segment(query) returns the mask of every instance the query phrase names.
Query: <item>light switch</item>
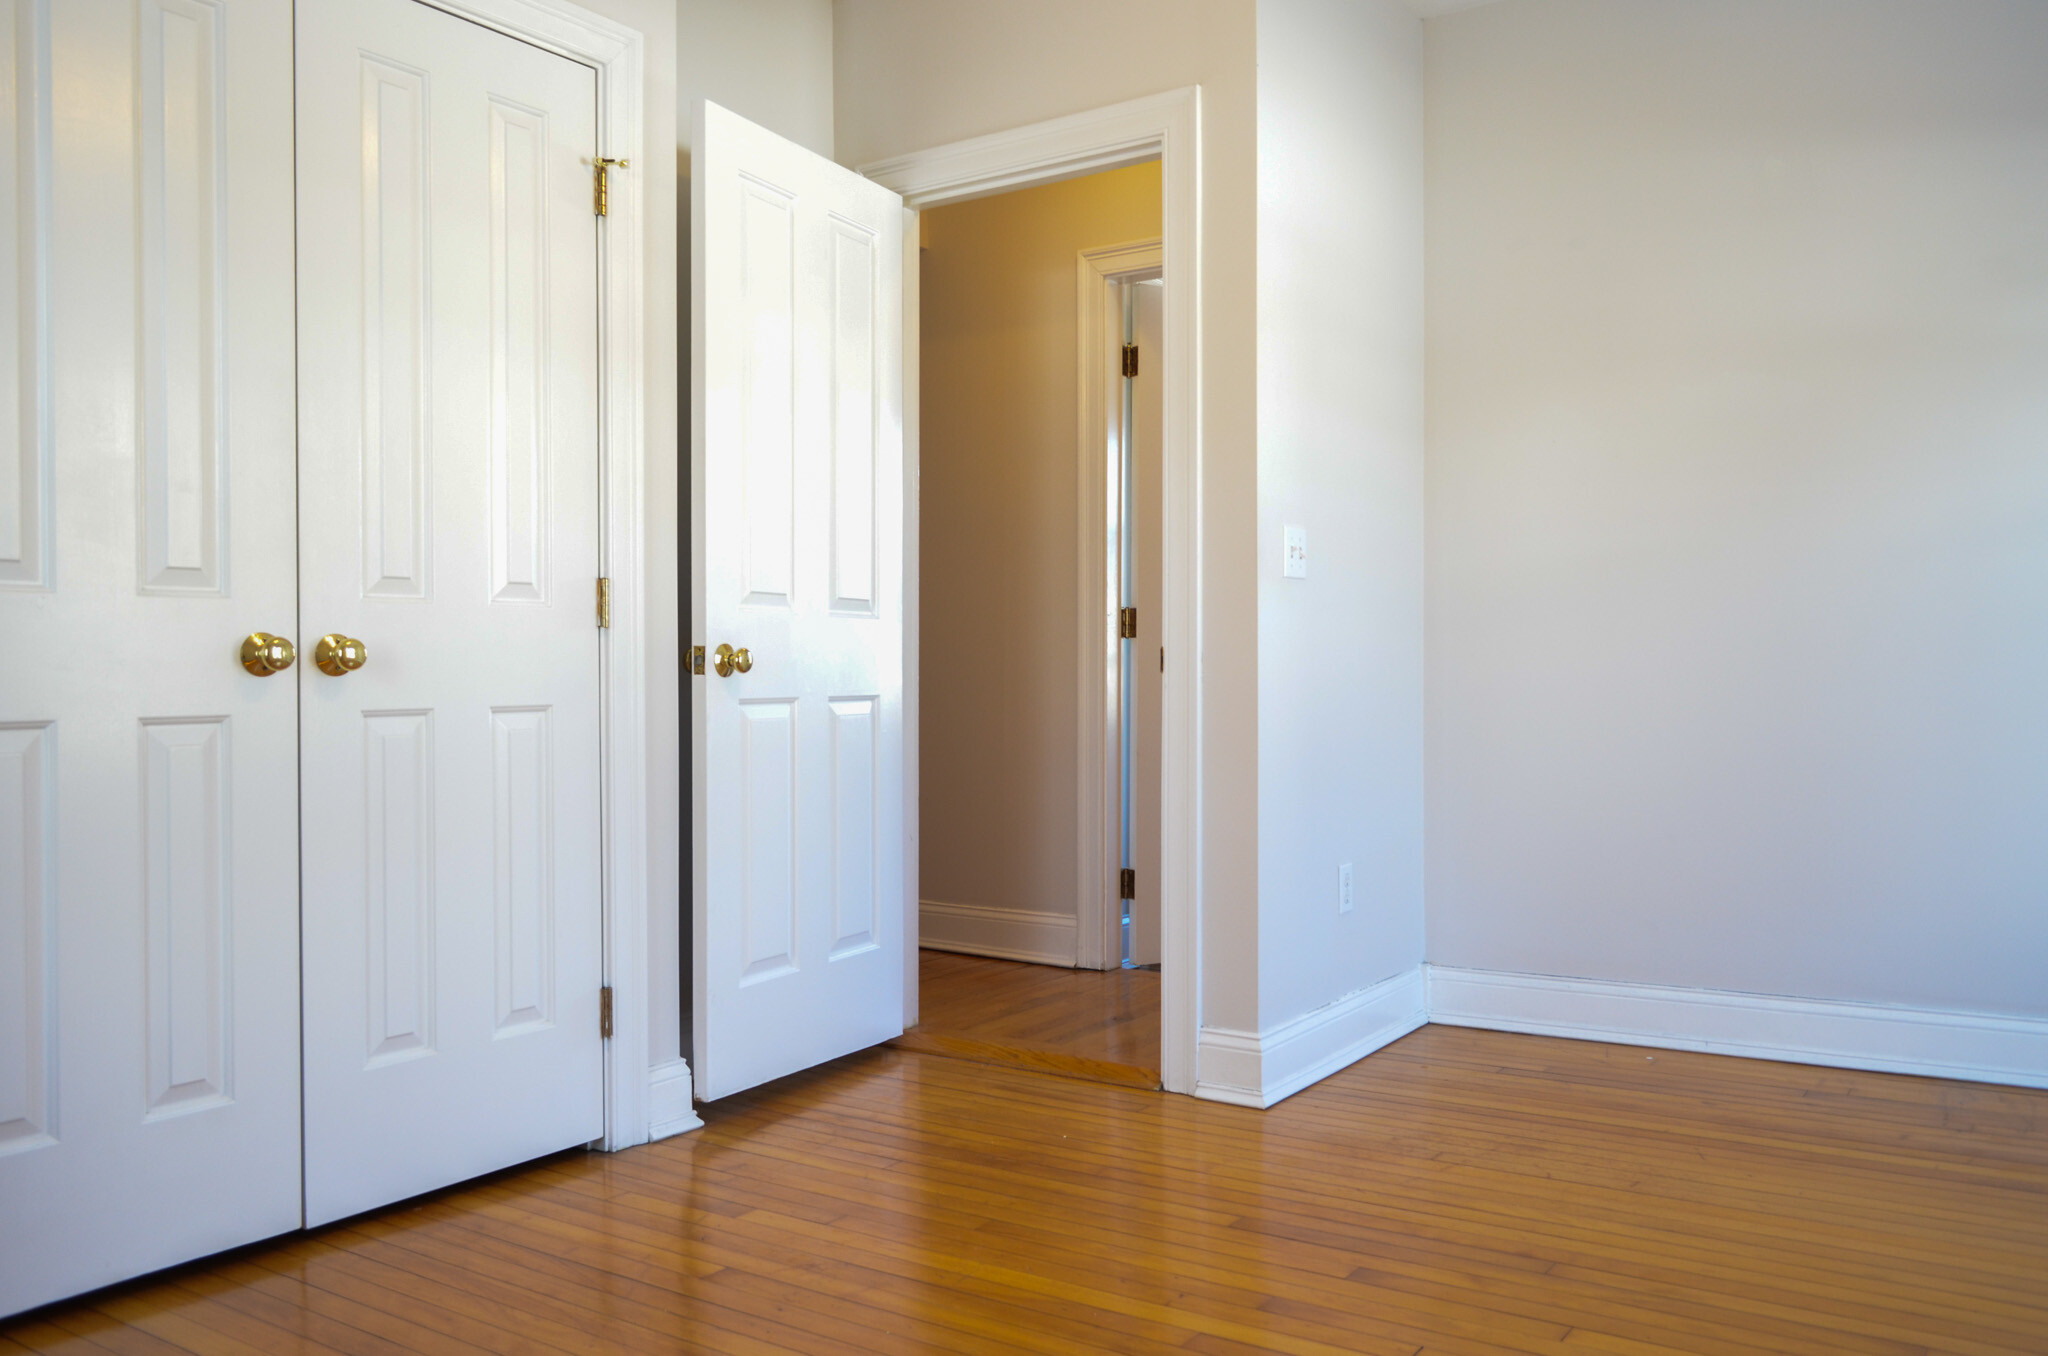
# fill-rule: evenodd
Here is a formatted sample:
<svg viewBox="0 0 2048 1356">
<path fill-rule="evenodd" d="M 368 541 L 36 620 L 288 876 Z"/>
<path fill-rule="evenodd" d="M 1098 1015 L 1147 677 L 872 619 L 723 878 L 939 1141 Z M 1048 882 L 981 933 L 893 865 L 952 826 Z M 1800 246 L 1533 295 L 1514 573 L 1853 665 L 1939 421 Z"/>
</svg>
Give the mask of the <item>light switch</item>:
<svg viewBox="0 0 2048 1356">
<path fill-rule="evenodd" d="M 1283 527 L 1283 576 L 1290 578 L 1306 578 L 1308 574 L 1308 552 L 1305 527 L 1293 525 Z"/>
</svg>

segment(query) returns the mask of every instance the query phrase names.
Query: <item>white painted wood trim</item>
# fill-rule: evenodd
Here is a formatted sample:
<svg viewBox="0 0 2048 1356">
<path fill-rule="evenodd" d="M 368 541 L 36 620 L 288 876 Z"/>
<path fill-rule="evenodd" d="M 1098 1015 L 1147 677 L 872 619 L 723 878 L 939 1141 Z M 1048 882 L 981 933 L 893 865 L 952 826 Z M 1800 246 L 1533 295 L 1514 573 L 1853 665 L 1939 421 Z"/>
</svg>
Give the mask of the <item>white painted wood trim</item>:
<svg viewBox="0 0 2048 1356">
<path fill-rule="evenodd" d="M 926 900 L 919 903 L 919 923 L 922 945 L 931 949 L 1063 967 L 1075 966 L 1076 919 L 1072 915 Z"/>
<path fill-rule="evenodd" d="M 920 996 L 919 950 L 921 939 L 919 898 L 920 878 L 920 645 L 919 616 L 921 508 L 920 422 L 921 412 L 921 229 L 917 211 L 903 209 L 903 344 L 902 383 L 904 535 L 902 591 L 903 605 L 903 748 L 904 844 L 902 913 L 903 923 L 903 1024 L 906 1031 L 918 1024 Z"/>
<path fill-rule="evenodd" d="M 702 1127 L 703 1121 L 694 1111 L 691 1073 L 685 1059 L 677 1058 L 654 1065 L 649 1071 L 650 1141 L 659 1140 Z"/>
<path fill-rule="evenodd" d="M 613 991 L 614 1034 L 606 1048 L 606 1149 L 646 1143 L 652 1130 L 649 1057 L 647 848 L 644 493 L 644 174 L 669 172 L 647 162 L 644 152 L 644 35 L 564 0 L 422 0 L 438 8 L 595 68 L 597 84 L 600 153 L 632 163 L 611 176 L 608 214 L 599 238 L 600 296 L 600 495 L 603 508 L 601 565 L 611 582 L 611 626 L 601 637 L 604 871 L 605 981 Z"/>
<path fill-rule="evenodd" d="M 1159 158 L 1163 177 L 1164 374 L 1163 639 L 1166 650 L 1161 774 L 1162 1084 L 1169 1092 L 1195 1092 L 1200 1009 L 1201 843 L 1201 466 L 1201 101 L 1199 87 L 1190 87 L 869 164 L 861 172 L 903 195 L 908 207 L 919 209 Z"/>
<path fill-rule="evenodd" d="M 1263 1033 L 1205 1027 L 1201 1036 L 1199 1098 L 1264 1109 L 1367 1056 L 1428 1023 L 1424 967 L 1418 966 Z"/>
<path fill-rule="evenodd" d="M 2048 1087 L 2048 1019 L 1820 1000 L 1432 966 L 1428 966 L 1430 1020 L 1446 1024 L 1820 1065 L 2032 1087 Z"/>
<path fill-rule="evenodd" d="M 1076 267 L 1078 419 L 1076 453 L 1077 629 L 1075 641 L 1077 692 L 1076 966 L 1092 969 L 1113 968 L 1121 962 L 1117 857 L 1120 757 L 1118 719 L 1113 682 L 1118 656 L 1117 599 L 1110 551 L 1103 550 L 1105 514 L 1113 502 L 1106 434 L 1113 406 L 1120 406 L 1120 382 L 1111 363 L 1112 283 L 1125 278 L 1159 276 L 1163 257 L 1162 241 L 1153 239 L 1080 251 Z"/>
</svg>

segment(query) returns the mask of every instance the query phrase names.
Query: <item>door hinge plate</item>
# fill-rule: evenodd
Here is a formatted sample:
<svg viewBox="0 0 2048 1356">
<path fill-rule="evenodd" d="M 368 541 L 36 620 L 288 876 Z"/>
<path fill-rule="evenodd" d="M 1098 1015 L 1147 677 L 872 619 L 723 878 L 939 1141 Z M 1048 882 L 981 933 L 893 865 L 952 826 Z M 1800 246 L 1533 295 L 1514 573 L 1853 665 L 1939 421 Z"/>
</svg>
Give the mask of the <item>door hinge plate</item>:
<svg viewBox="0 0 2048 1356">
<path fill-rule="evenodd" d="M 705 671 L 705 648 L 701 644 L 689 647 L 686 659 L 686 666 L 689 672 L 696 676 L 702 676 Z"/>
<path fill-rule="evenodd" d="M 594 172 L 594 194 L 593 203 L 595 216 L 608 217 L 608 184 L 610 167 L 629 168 L 629 160 L 598 157 L 593 160 Z"/>
<path fill-rule="evenodd" d="M 608 629 L 610 613 L 609 582 L 608 577 L 599 577 L 596 582 L 596 618 L 598 627 Z"/>
<path fill-rule="evenodd" d="M 1126 378 L 1136 378 L 1139 374 L 1139 346 L 1135 344 L 1125 344 L 1122 348 L 1122 356 L 1121 375 Z"/>
<path fill-rule="evenodd" d="M 600 988 L 600 1033 L 602 1039 L 610 1039 L 613 1034 L 613 990 L 609 985 Z"/>
<path fill-rule="evenodd" d="M 1128 639 L 1136 638 L 1138 634 L 1138 610 L 1134 607 L 1125 607 L 1120 610 L 1119 631 L 1120 637 Z"/>
<path fill-rule="evenodd" d="M 1134 869 L 1125 868 L 1120 871 L 1119 890 L 1119 899 L 1128 901 L 1136 899 L 1136 873 Z"/>
</svg>

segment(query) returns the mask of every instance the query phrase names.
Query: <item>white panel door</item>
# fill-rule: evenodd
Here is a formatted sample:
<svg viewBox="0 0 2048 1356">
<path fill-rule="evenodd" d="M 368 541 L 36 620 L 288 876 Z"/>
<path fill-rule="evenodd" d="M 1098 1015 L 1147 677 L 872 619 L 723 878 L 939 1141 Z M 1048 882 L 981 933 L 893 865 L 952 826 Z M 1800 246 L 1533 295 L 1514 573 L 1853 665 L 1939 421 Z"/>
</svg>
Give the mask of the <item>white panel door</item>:
<svg viewBox="0 0 2048 1356">
<path fill-rule="evenodd" d="M 1163 680 L 1162 604 L 1163 456 L 1163 284 L 1157 280 L 1125 282 L 1131 341 L 1139 347 L 1139 373 L 1130 380 L 1131 456 L 1130 544 L 1126 553 L 1132 567 L 1131 597 L 1139 613 L 1138 637 L 1128 643 L 1130 695 L 1129 713 L 1131 862 L 1137 876 L 1130 914 L 1129 958 L 1134 965 L 1155 966 L 1161 963 L 1161 752 Z"/>
<path fill-rule="evenodd" d="M 700 109 L 693 164 L 693 627 L 710 654 L 694 684 L 694 1072 L 702 1098 L 723 1096 L 901 1034 L 903 1005 L 902 450 L 902 209 L 897 195 L 707 102 Z M 719 674 L 718 646 L 747 650 L 752 668 Z"/>
<path fill-rule="evenodd" d="M 313 1225 L 602 1136 L 598 563 L 597 234 L 590 161 L 597 151 L 593 70 L 411 0 L 300 0 L 298 45 L 302 612 L 308 651 L 328 632 L 361 642 L 367 662 L 339 676 L 304 667 L 306 1202 Z"/>
<path fill-rule="evenodd" d="M 0 1315 L 292 1228 L 299 1223 L 297 704 L 293 674 L 254 676 L 237 657 L 248 632 L 295 636 L 291 184 L 291 0 L 0 0 L 0 575 Z"/>
</svg>

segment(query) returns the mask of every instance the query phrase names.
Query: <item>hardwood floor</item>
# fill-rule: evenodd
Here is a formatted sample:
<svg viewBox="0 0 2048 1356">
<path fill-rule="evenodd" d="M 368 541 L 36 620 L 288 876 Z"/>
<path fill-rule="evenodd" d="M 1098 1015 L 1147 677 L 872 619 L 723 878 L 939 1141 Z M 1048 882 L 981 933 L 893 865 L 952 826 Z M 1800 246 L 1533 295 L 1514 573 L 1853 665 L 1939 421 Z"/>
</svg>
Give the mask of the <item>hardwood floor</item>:
<svg viewBox="0 0 2048 1356">
<path fill-rule="evenodd" d="M 920 952 L 919 1025 L 892 1043 L 903 1048 L 1138 1087 L 1159 1087 L 1159 974 L 1155 971 L 1129 970 L 1091 971 L 1016 962 L 925 949 Z"/>
<path fill-rule="evenodd" d="M 168 1353 L 421 1352 L 870 1352 L 1533 1353 L 2048 1353 L 2048 1093 L 1430 1027 L 1266 1112 L 882 1049 L 708 1107 L 702 1132 L 617 1155 L 567 1155 L 464 1189 L 115 1291 L 0 1329 L 0 1351 Z"/>
</svg>

